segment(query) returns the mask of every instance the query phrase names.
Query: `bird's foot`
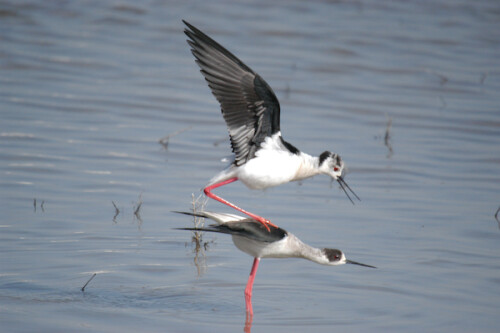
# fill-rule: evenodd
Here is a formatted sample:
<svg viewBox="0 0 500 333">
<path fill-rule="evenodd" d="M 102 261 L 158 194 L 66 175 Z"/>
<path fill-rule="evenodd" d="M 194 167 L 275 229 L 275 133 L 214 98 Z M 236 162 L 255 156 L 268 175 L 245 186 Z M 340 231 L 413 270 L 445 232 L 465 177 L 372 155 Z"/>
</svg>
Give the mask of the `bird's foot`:
<svg viewBox="0 0 500 333">
<path fill-rule="evenodd" d="M 262 217 L 257 217 L 256 220 L 262 224 L 263 224 L 270 233 L 270 230 L 269 226 L 276 228 L 278 228 L 278 226 L 274 224 L 269 220 Z"/>
</svg>

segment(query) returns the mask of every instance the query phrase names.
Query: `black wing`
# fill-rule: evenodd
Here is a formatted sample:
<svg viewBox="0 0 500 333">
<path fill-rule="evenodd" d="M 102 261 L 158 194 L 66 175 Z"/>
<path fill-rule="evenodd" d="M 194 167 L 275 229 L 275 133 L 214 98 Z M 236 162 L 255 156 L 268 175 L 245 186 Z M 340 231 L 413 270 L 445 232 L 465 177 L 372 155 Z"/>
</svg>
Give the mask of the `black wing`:
<svg viewBox="0 0 500 333">
<path fill-rule="evenodd" d="M 244 220 L 240 222 L 232 222 L 221 224 L 214 224 L 204 228 L 175 228 L 181 230 L 203 231 L 214 232 L 236 235 L 262 242 L 270 243 L 278 241 L 284 238 L 288 234 L 284 229 L 271 227 L 269 232 L 264 225 L 259 222 L 252 220 Z"/>
<path fill-rule="evenodd" d="M 266 137 L 277 133 L 280 129 L 280 108 L 279 103 L 272 89 L 259 75 L 255 73 L 235 56 L 200 30 L 183 20 L 188 28 L 184 32 L 191 39 L 187 42 L 192 48 L 192 52 L 212 92 L 221 105 L 221 110 L 229 131 L 232 149 L 235 155 L 235 165 L 240 166 L 253 157 Z"/>
</svg>

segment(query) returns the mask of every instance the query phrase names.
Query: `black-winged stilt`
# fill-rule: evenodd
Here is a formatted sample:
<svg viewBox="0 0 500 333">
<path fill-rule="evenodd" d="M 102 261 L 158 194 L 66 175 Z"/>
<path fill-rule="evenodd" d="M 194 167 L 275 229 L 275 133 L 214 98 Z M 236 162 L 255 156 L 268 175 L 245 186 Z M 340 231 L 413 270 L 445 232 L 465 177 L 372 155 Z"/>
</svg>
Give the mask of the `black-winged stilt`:
<svg viewBox="0 0 500 333">
<path fill-rule="evenodd" d="M 204 193 L 209 197 L 236 209 L 262 223 L 272 225 L 269 220 L 246 211 L 212 193 L 213 189 L 239 180 L 252 189 L 263 189 L 294 181 L 305 179 L 320 174 L 327 174 L 337 181 L 349 199 L 353 202 L 347 191 L 349 189 L 359 201 L 359 198 L 343 179 L 344 163 L 338 154 L 327 151 L 315 157 L 302 152 L 282 138 L 280 128 L 280 107 L 279 102 L 270 86 L 255 72 L 222 46 L 194 26 L 183 20 L 188 28 L 184 32 L 189 38 L 188 43 L 192 48 L 192 52 L 212 92 L 221 105 L 222 114 L 228 128 L 234 159 L 230 166 L 212 178 L 204 189 Z"/>
<path fill-rule="evenodd" d="M 176 212 L 189 215 L 208 218 L 218 223 L 202 228 L 175 228 L 181 230 L 204 231 L 230 234 L 236 247 L 254 258 L 253 264 L 245 290 L 246 310 L 249 315 L 253 317 L 253 311 L 251 302 L 252 290 L 254 281 L 259 263 L 261 258 L 303 258 L 320 264 L 333 266 L 345 264 L 354 264 L 372 268 L 376 267 L 347 259 L 341 250 L 328 248 L 316 248 L 303 243 L 299 238 L 283 229 L 278 227 L 267 231 L 266 226 L 253 219 L 247 218 L 232 214 L 203 211 L 195 213 L 183 212 Z"/>
</svg>

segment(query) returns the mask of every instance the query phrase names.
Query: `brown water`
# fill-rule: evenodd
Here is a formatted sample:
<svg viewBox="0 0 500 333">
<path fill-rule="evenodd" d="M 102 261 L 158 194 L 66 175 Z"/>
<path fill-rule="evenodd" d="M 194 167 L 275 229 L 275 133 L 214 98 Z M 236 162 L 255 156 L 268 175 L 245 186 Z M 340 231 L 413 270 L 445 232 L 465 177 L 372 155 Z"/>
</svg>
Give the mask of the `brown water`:
<svg viewBox="0 0 500 333">
<path fill-rule="evenodd" d="M 363 200 L 354 207 L 325 176 L 264 191 L 250 191 L 237 182 L 217 191 L 220 195 L 270 219 L 314 246 L 340 247 L 351 259 L 378 266 L 377 271 L 356 266 L 325 267 L 301 260 L 262 260 L 254 288 L 254 332 L 409 331 L 496 332 L 500 324 L 500 230 L 494 215 L 500 204 L 500 4 L 496 1 L 441 1 L 409 1 L 323 2 L 319 1 L 189 2 L 14 1 L 0 3 L 0 325 L 5 332 L 52 331 L 107 331 L 232 332 L 244 330 L 245 318 L 243 291 L 253 259 L 236 250 L 227 236 L 204 235 L 208 247 L 196 260 L 190 234 L 172 228 L 192 225 L 191 220 L 170 211 L 191 209 L 191 198 L 225 163 L 220 160 L 231 153 L 219 108 L 201 76 L 185 41 L 181 19 L 186 19 L 214 37 L 266 79 L 281 100 L 283 137 L 312 155 L 329 149 L 340 154 L 349 166 L 348 182 Z M 157 140 L 175 132 L 165 149 Z M 216 202 L 209 202 L 210 210 L 230 211 Z M 95 272 L 84 293 L 79 290 Z M 390 120 L 389 141 L 383 140 Z"/>
</svg>

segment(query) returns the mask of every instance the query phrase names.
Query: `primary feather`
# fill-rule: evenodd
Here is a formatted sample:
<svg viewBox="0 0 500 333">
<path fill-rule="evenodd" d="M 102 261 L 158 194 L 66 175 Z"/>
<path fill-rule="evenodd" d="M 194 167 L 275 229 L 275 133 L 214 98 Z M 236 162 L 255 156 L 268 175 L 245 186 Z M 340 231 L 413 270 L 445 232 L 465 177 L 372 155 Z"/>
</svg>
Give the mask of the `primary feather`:
<svg viewBox="0 0 500 333">
<path fill-rule="evenodd" d="M 234 164 L 239 167 L 255 156 L 256 152 L 265 138 L 280 131 L 280 106 L 277 98 L 270 86 L 256 73 L 230 52 L 211 38 L 195 27 L 187 22 L 183 21 L 189 29 L 185 29 L 185 33 L 189 38 L 188 43 L 192 48 L 192 52 L 213 94 L 220 103 L 223 116 L 228 128 L 232 149 L 235 155 Z"/>
</svg>

